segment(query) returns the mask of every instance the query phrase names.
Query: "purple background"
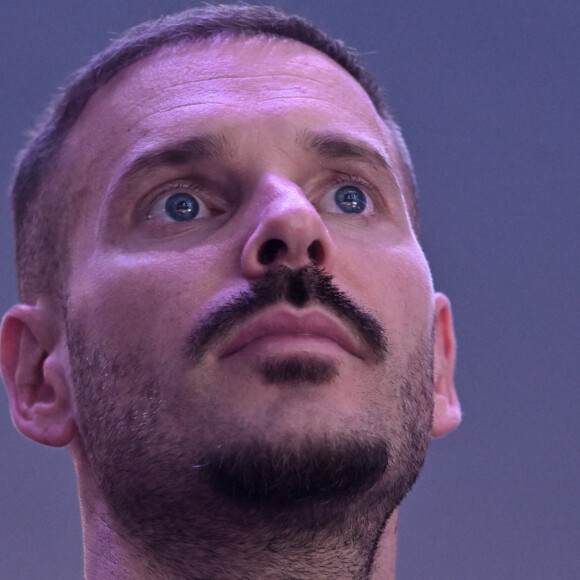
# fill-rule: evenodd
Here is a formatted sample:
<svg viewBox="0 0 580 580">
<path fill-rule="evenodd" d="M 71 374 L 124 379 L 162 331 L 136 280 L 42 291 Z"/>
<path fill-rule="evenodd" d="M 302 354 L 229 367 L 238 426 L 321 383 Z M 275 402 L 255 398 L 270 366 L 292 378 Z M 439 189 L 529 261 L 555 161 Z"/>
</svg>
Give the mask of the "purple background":
<svg viewBox="0 0 580 580">
<path fill-rule="evenodd" d="M 424 242 L 438 287 L 452 298 L 459 344 L 457 383 L 464 410 L 464 423 L 455 434 L 433 443 L 424 473 L 402 507 L 398 572 L 399 579 L 574 579 L 580 575 L 579 379 L 580 275 L 579 229 L 580 119 L 580 3 L 557 1 L 410 1 L 282 0 L 272 3 L 307 17 L 358 50 L 386 88 L 388 99 L 409 143 L 419 179 Z M 195 4 L 179 0 L 53 0 L 46 2 L 3 0 L 0 6 L 0 185 L 5 191 L 15 154 L 24 141 L 24 135 L 56 89 L 72 71 L 129 25 Z M 0 392 L 0 578 L 7 580 L 77 579 L 81 577 L 80 527 L 74 474 L 66 451 L 45 448 L 24 439 L 11 427 L 4 390 Z M 16 299 L 8 202 L 3 197 L 0 215 L 0 311 L 5 311 Z"/>
</svg>

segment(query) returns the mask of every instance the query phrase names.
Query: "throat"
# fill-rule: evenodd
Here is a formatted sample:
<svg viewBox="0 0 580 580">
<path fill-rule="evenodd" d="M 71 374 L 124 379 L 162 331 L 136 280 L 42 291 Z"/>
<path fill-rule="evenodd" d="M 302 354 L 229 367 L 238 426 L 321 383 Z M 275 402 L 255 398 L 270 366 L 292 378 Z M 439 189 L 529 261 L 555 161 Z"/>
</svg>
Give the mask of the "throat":
<svg viewBox="0 0 580 580">
<path fill-rule="evenodd" d="M 201 517 L 196 526 L 191 527 L 187 536 L 174 537 L 171 543 L 157 542 L 151 537 L 130 543 L 135 565 L 134 570 L 147 571 L 147 575 L 130 577 L 151 580 L 160 578 L 202 580 L 212 578 L 277 580 L 281 578 L 334 580 L 338 579 L 365 580 L 395 578 L 384 574 L 389 568 L 384 554 L 396 550 L 396 537 L 392 550 L 386 544 L 379 547 L 386 522 L 377 517 L 377 504 L 369 498 L 373 507 L 365 510 L 358 500 L 341 507 L 339 519 L 330 501 L 325 509 L 306 500 L 292 510 L 271 510 L 268 523 L 264 521 L 265 511 L 236 506 L 227 502 L 221 505 L 228 508 L 228 517 Z M 378 552 L 381 556 L 380 566 L 376 562 Z"/>
</svg>

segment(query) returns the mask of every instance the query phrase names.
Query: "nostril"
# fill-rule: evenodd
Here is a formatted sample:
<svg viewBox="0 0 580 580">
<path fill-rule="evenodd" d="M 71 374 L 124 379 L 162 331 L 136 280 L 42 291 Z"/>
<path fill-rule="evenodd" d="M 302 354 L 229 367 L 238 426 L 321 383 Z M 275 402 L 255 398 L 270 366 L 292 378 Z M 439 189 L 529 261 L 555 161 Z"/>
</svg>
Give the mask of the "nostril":
<svg viewBox="0 0 580 580">
<path fill-rule="evenodd" d="M 263 265 L 268 265 L 272 264 L 277 257 L 279 253 L 287 248 L 286 243 L 279 239 L 270 239 L 263 244 L 259 251 L 258 256 L 259 263 Z"/>
<path fill-rule="evenodd" d="M 321 242 L 316 240 L 311 243 L 307 250 L 309 258 L 314 265 L 318 265 L 322 262 L 323 258 L 323 248 Z"/>
</svg>

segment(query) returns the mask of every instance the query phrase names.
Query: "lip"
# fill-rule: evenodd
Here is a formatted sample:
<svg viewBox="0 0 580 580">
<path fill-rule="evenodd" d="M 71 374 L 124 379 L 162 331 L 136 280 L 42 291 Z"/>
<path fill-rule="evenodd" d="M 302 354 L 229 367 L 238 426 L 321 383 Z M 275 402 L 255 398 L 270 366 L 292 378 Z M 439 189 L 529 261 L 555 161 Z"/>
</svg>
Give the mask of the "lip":
<svg viewBox="0 0 580 580">
<path fill-rule="evenodd" d="M 243 350 L 260 349 L 268 346 L 290 348 L 294 346 L 302 351 L 305 347 L 312 350 L 314 354 L 319 348 L 329 347 L 336 349 L 337 347 L 360 359 L 365 359 L 365 350 L 362 346 L 360 339 L 354 337 L 344 324 L 330 315 L 318 309 L 308 309 L 298 312 L 279 307 L 274 307 L 263 312 L 244 323 L 227 338 L 221 348 L 219 358 L 229 357 Z"/>
</svg>

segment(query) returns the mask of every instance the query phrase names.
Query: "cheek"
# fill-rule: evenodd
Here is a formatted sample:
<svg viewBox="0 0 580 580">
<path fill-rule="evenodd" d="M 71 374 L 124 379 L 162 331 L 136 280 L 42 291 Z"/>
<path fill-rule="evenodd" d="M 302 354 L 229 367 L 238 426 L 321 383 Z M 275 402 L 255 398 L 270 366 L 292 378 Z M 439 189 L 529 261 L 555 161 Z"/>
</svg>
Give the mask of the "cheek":
<svg viewBox="0 0 580 580">
<path fill-rule="evenodd" d="M 431 327 L 433 315 L 433 289 L 430 271 L 423 253 L 415 243 L 392 246 L 376 244 L 361 251 L 362 258 L 357 261 L 346 261 L 341 271 L 347 272 L 344 278 L 344 289 L 356 299 L 360 296 L 361 304 L 380 317 L 389 335 L 396 334 L 414 343 L 423 338 Z M 341 280 L 337 275 L 337 283 L 341 285 Z"/>
<path fill-rule="evenodd" d="M 223 271 L 209 255 L 204 259 L 193 259 L 182 253 L 174 255 L 159 252 L 147 254 L 118 254 L 93 257 L 89 267 L 79 268 L 73 273 L 69 303 L 69 315 L 82 322 L 85 328 L 96 341 L 105 340 L 108 348 L 117 348 L 121 351 L 136 347 L 161 351 L 174 346 L 175 340 L 183 340 L 191 330 L 201 308 L 224 285 L 220 278 Z"/>
</svg>

